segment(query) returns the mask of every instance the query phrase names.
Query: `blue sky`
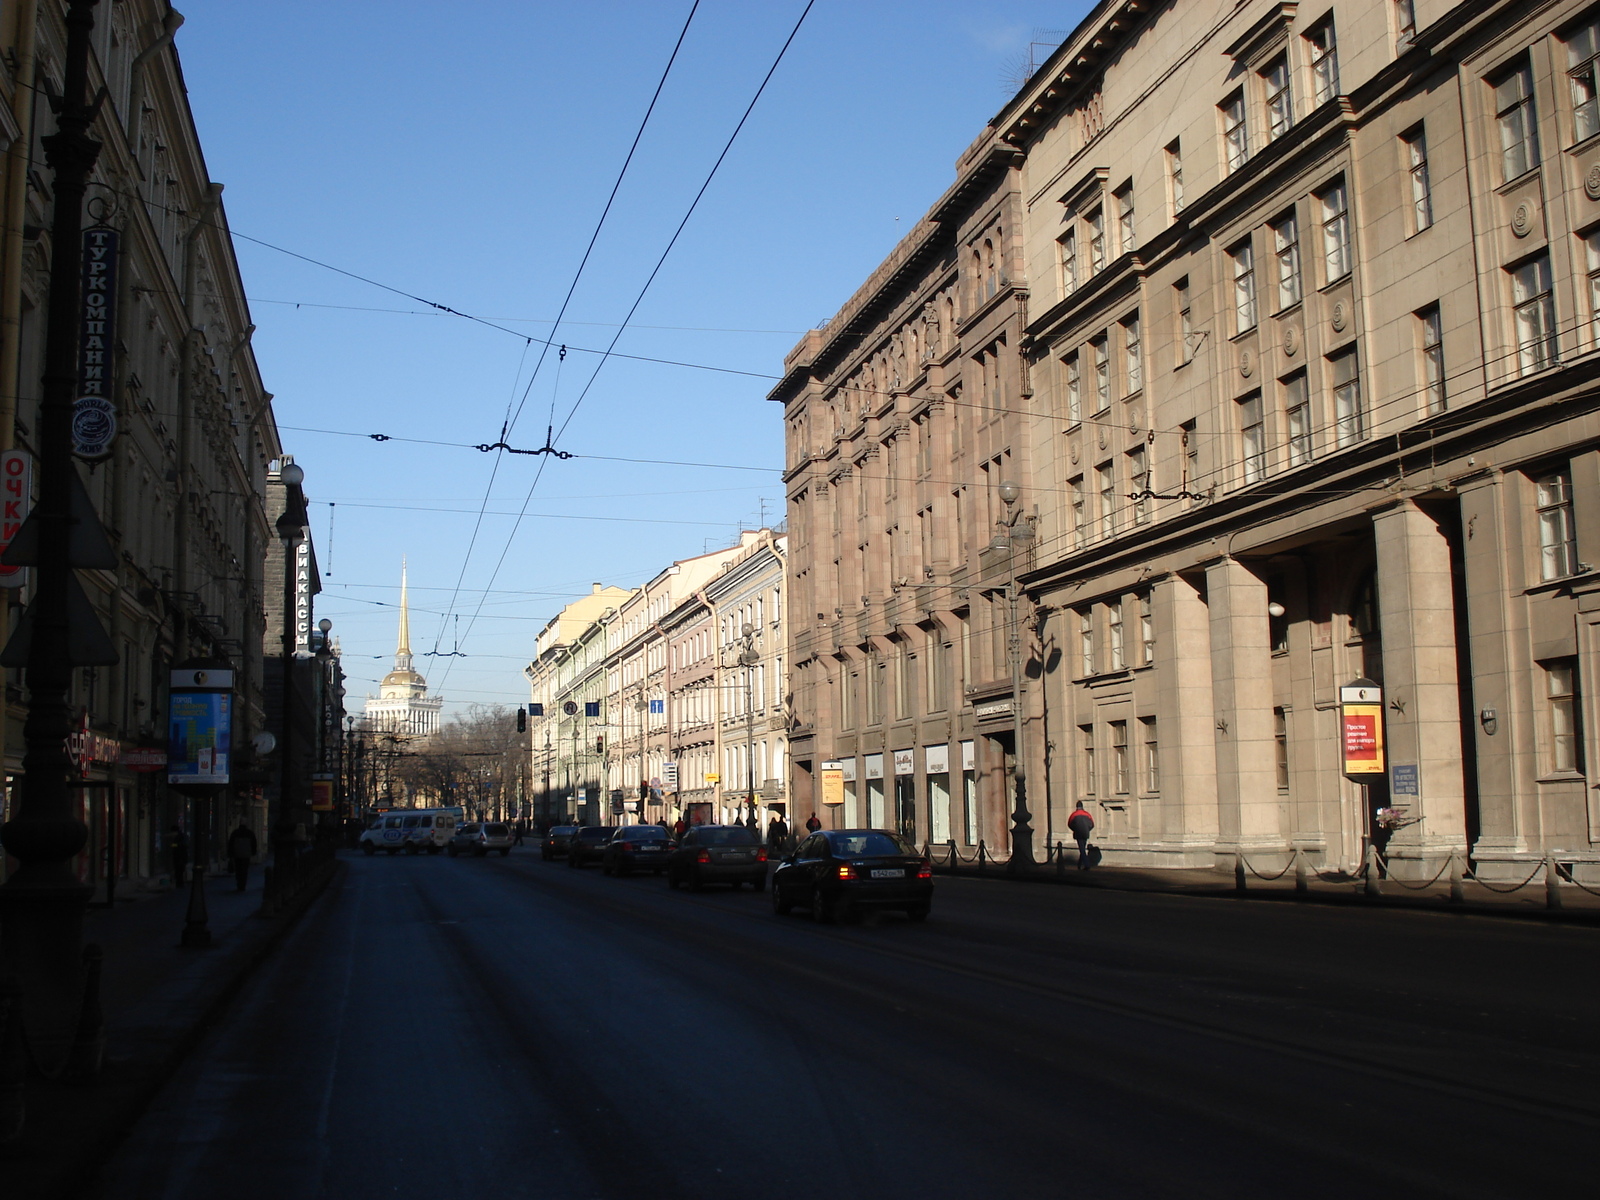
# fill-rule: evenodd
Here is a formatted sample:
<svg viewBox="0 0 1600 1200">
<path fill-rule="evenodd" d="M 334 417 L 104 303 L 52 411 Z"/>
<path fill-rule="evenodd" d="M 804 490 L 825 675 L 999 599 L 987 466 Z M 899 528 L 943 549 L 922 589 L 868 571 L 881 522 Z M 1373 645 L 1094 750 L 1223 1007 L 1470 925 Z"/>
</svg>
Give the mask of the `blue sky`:
<svg viewBox="0 0 1600 1200">
<path fill-rule="evenodd" d="M 236 245 L 257 331 L 254 344 L 287 449 L 305 469 L 325 587 L 318 606 L 341 638 L 355 708 L 393 656 L 400 559 L 409 559 L 416 664 L 450 704 L 521 702 L 537 630 L 593 581 L 629 586 L 783 513 L 781 412 L 763 399 L 800 334 L 835 311 L 952 180 L 954 159 L 1009 97 L 1007 82 L 1035 36 L 1060 37 L 1089 5 L 1010 0 L 913 3 L 818 1 L 616 347 L 623 354 L 726 368 L 713 371 L 614 358 L 592 373 L 805 5 L 803 0 L 703 0 L 555 340 L 570 348 L 535 367 L 591 234 L 691 2 L 586 4 L 189 0 L 177 42 L 205 154 L 236 232 L 398 290 L 389 291 L 241 238 Z M 567 460 L 478 453 L 516 413 L 510 445 L 540 447 L 553 414 Z M 438 312 L 397 291 L 489 320 L 503 330 Z"/>
</svg>

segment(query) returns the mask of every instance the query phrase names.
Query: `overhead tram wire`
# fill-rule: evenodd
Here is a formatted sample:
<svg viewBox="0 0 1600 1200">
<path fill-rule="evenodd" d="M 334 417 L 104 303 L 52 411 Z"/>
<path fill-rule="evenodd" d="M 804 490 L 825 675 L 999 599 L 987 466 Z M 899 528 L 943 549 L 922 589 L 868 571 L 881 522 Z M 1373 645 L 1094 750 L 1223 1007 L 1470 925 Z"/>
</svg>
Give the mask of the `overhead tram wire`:
<svg viewBox="0 0 1600 1200">
<path fill-rule="evenodd" d="M 598 220 L 559 311 L 549 339 L 544 341 L 537 362 L 514 412 L 509 401 L 498 440 L 493 467 L 485 487 L 483 502 L 464 554 L 456 585 L 457 595 L 465 578 L 482 524 L 483 512 L 487 507 L 505 450 L 507 439 L 529 396 L 591 255 L 679 53 L 698 7 L 699 0 L 693 0 L 689 13 L 677 38 Z M 435 637 L 434 651 L 439 649 L 444 632 L 442 626 Z M 566 350 L 563 346 L 559 354 L 564 361 Z M 550 438 L 547 432 L 546 447 L 550 448 Z M 526 338 L 525 349 L 534 339 Z M 450 607 L 454 609 L 454 595 Z"/>
<path fill-rule="evenodd" d="M 610 344 L 557 431 L 546 439 L 546 448 L 555 454 L 555 445 L 572 421 L 607 361 L 716 175 L 769 83 L 797 36 L 816 1 L 808 1 L 692 201 L 613 337 Z M 492 572 L 487 586 L 492 586 L 508 555 L 522 520 L 519 515 L 507 537 L 506 542 Z M 551 455 L 546 455 L 541 461 L 521 509 L 525 512 L 538 486 Z M 467 633 L 469 638 L 482 606 L 482 599 L 469 622 Z M 440 683 L 441 689 L 450 674 L 448 665 Z"/>
</svg>

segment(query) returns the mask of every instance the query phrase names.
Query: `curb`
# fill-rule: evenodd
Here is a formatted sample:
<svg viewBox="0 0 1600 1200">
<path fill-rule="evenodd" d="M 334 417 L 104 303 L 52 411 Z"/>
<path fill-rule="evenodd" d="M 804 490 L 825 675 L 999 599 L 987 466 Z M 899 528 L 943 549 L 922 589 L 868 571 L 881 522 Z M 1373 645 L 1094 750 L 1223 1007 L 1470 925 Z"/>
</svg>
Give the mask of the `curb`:
<svg viewBox="0 0 1600 1200">
<path fill-rule="evenodd" d="M 145 998 L 107 1024 L 111 1049 L 100 1075 L 86 1082 L 45 1081 L 32 1076 L 27 1087 L 27 1118 L 22 1137 L 0 1151 L 0 1176 L 6 1180 L 6 1192 L 39 1200 L 78 1200 L 98 1194 L 97 1176 L 146 1109 L 151 1098 L 170 1081 L 189 1054 L 224 1013 L 252 975 L 346 867 L 335 858 L 332 869 L 313 881 L 281 912 L 269 918 L 252 917 L 240 937 L 186 995 L 156 994 Z M 192 1000 L 192 1010 L 178 1029 L 170 1016 Z"/>
</svg>

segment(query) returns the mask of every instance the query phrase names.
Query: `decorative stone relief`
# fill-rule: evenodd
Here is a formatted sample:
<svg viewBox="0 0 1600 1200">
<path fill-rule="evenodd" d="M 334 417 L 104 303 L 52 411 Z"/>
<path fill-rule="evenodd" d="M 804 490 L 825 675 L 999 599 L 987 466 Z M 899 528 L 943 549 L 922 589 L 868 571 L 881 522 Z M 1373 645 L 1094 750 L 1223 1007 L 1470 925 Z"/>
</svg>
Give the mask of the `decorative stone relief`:
<svg viewBox="0 0 1600 1200">
<path fill-rule="evenodd" d="M 1301 333 L 1297 326 L 1289 325 L 1284 330 L 1282 341 L 1282 347 L 1286 356 L 1293 357 L 1298 353 L 1301 343 Z"/>
<path fill-rule="evenodd" d="M 1247 347 L 1240 351 L 1238 363 L 1238 368 L 1242 377 L 1247 378 L 1251 377 L 1255 370 L 1255 357 L 1251 349 Z"/>
<path fill-rule="evenodd" d="M 1526 237 L 1531 231 L 1533 226 L 1532 215 L 1529 205 L 1525 202 L 1518 205 L 1513 214 L 1511 222 L 1512 232 L 1519 238 Z"/>
<path fill-rule="evenodd" d="M 1332 310 L 1331 321 L 1332 328 L 1338 332 L 1344 331 L 1348 324 L 1349 319 L 1348 304 L 1342 300 L 1335 303 Z"/>
<path fill-rule="evenodd" d="M 1600 200 L 1600 163 L 1590 167 L 1586 175 L 1584 183 L 1584 191 L 1591 200 Z"/>
</svg>

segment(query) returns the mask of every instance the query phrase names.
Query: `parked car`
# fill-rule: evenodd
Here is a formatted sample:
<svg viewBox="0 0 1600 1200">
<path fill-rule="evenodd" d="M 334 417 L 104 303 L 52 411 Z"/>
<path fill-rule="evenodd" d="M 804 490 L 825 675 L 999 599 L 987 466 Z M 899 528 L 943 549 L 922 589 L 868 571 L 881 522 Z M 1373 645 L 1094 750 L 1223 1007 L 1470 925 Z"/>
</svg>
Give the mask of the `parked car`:
<svg viewBox="0 0 1600 1200">
<path fill-rule="evenodd" d="M 587 826 L 579 828 L 568 840 L 567 861 L 568 867 L 581 868 L 592 859 L 599 859 L 603 854 L 605 845 L 616 832 L 618 827 L 612 826 Z"/>
<path fill-rule="evenodd" d="M 795 906 L 808 907 L 814 920 L 827 924 L 866 908 L 901 909 L 914 921 L 924 920 L 930 913 L 933 884 L 931 864 L 903 836 L 890 831 L 864 829 L 837 831 L 818 831 L 809 836 L 779 864 L 772 878 L 773 911 L 784 916 Z"/>
<path fill-rule="evenodd" d="M 399 853 L 405 844 L 405 831 L 403 827 L 403 815 L 398 813 L 390 813 L 374 819 L 373 823 L 361 834 L 358 843 L 364 853 L 370 856 L 381 850 L 393 855 Z"/>
<path fill-rule="evenodd" d="M 755 833 L 742 825 L 719 826 L 701 825 L 688 830 L 668 859 L 666 874 L 669 887 L 675 888 L 686 882 L 693 891 L 700 891 L 708 883 L 728 883 L 735 889 L 746 882 L 757 891 L 763 890 L 767 884 L 768 852 Z"/>
<path fill-rule="evenodd" d="M 607 875 L 626 876 L 636 869 L 643 870 L 648 869 L 659 875 L 663 870 L 673 846 L 669 831 L 660 825 L 637 825 L 620 828 L 605 845 L 602 855 L 602 872 Z"/>
<path fill-rule="evenodd" d="M 545 834 L 541 846 L 541 858 L 546 861 L 566 856 L 570 837 L 580 828 L 574 825 L 552 826 Z"/>
<path fill-rule="evenodd" d="M 492 850 L 496 850 L 503 856 L 509 855 L 513 840 L 513 834 L 509 826 L 503 823 L 488 822 L 484 823 L 470 823 L 458 827 L 447 848 L 448 853 L 453 857 L 466 852 L 479 857 L 485 856 Z"/>
</svg>

